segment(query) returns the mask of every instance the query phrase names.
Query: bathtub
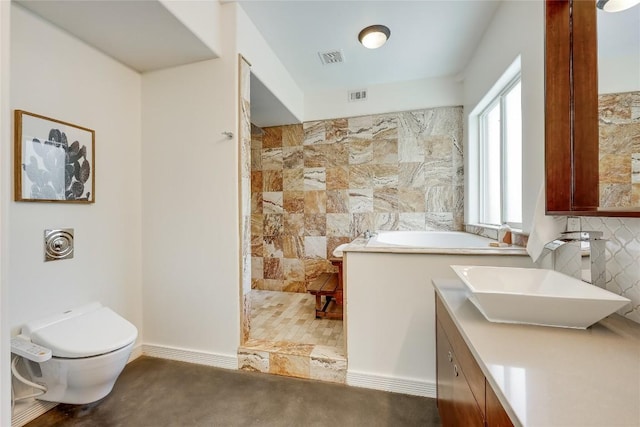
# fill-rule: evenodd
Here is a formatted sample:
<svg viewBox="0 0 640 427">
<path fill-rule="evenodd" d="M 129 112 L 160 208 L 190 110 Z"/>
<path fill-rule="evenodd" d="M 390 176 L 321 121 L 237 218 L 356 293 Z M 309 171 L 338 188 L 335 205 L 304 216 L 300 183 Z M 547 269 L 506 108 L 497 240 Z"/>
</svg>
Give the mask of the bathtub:
<svg viewBox="0 0 640 427">
<path fill-rule="evenodd" d="M 457 231 L 381 231 L 372 236 L 368 241 L 353 242 L 351 248 L 355 249 L 358 245 L 360 250 L 368 251 L 383 252 L 434 253 L 494 253 L 520 255 L 526 254 L 524 248 L 511 246 L 499 247 L 489 245 L 497 241 L 495 240 L 474 234 Z"/>
<path fill-rule="evenodd" d="M 421 248 L 490 248 L 489 244 L 497 241 L 485 237 L 469 233 L 457 231 L 381 231 L 369 239 L 366 246 L 370 247 L 399 246 Z"/>
</svg>

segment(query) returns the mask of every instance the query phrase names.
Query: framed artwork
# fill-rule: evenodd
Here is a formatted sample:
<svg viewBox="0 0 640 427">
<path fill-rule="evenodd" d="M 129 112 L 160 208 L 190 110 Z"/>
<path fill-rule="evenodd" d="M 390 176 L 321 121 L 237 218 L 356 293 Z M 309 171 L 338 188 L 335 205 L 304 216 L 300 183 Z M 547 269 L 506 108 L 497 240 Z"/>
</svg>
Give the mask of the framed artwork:
<svg viewBox="0 0 640 427">
<path fill-rule="evenodd" d="M 35 202 L 95 203 L 95 134 L 93 130 L 58 120 L 20 110 L 15 110 L 15 201 Z"/>
</svg>

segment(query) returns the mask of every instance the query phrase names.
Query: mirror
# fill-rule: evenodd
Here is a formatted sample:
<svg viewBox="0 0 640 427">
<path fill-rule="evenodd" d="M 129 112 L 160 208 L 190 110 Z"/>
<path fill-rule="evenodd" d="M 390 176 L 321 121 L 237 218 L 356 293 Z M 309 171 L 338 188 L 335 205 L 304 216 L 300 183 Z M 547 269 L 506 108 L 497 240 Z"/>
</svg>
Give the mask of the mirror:
<svg viewBox="0 0 640 427">
<path fill-rule="evenodd" d="M 636 132 L 640 107 L 637 103 L 638 98 L 631 96 L 632 101 L 619 102 L 622 95 L 603 94 L 602 112 L 606 126 L 599 128 L 600 116 L 598 100 L 598 74 L 603 77 L 609 73 L 598 69 L 597 11 L 595 1 L 565 0 L 546 0 L 545 5 L 545 175 L 547 214 L 555 215 L 640 216 L 640 203 L 633 204 L 633 162 L 638 170 L 635 179 L 640 185 L 640 135 Z M 620 42 L 614 39 L 603 43 L 610 43 L 605 56 L 622 51 Z M 616 39 L 620 40 L 621 29 L 620 24 L 612 24 Z M 609 152 L 600 152 L 600 134 L 604 135 L 603 144 Z M 622 127 L 628 136 L 615 135 Z M 616 182 L 600 182 L 600 176 Z M 635 6 L 630 13 L 638 13 L 639 6 Z M 638 34 L 638 20 L 632 30 Z M 624 102 L 630 102 L 628 109 L 624 110 Z M 611 60 L 602 58 L 603 64 Z M 640 61 L 640 51 L 635 61 Z M 629 161 L 620 161 L 624 156 Z M 616 77 L 618 82 L 622 81 L 621 77 Z M 608 16 L 602 19 L 614 19 Z M 601 166 L 604 173 L 599 173 Z M 612 92 L 618 94 L 629 92 Z"/>
<path fill-rule="evenodd" d="M 613 13 L 596 8 L 597 36 L 599 142 L 599 172 L 600 208 L 627 208 L 640 206 L 640 5 L 625 10 Z"/>
</svg>

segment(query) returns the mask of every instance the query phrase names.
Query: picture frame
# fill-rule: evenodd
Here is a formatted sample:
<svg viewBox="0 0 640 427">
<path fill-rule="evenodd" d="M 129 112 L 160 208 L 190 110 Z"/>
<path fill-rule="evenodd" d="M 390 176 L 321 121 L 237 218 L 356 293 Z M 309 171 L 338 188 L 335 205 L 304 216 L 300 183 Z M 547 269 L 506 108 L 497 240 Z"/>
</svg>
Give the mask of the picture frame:
<svg viewBox="0 0 640 427">
<path fill-rule="evenodd" d="M 34 202 L 95 203 L 95 131 L 78 125 L 21 110 L 15 110 L 14 124 L 15 150 L 14 158 L 15 188 L 15 201 Z"/>
</svg>

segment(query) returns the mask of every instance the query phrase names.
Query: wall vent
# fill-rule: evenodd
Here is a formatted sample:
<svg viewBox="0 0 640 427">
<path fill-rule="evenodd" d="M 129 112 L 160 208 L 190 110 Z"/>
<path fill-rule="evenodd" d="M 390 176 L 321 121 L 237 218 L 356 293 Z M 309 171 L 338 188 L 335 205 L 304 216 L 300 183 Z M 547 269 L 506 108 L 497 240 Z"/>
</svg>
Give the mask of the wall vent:
<svg viewBox="0 0 640 427">
<path fill-rule="evenodd" d="M 350 102 L 365 101 L 367 100 L 367 89 L 362 89 L 358 90 L 350 91 L 348 93 L 348 101 Z"/>
<path fill-rule="evenodd" d="M 323 52 L 319 52 L 318 54 L 323 65 L 330 64 L 340 63 L 344 62 L 344 58 L 343 54 L 341 50 L 333 50 L 331 51 Z"/>
</svg>

